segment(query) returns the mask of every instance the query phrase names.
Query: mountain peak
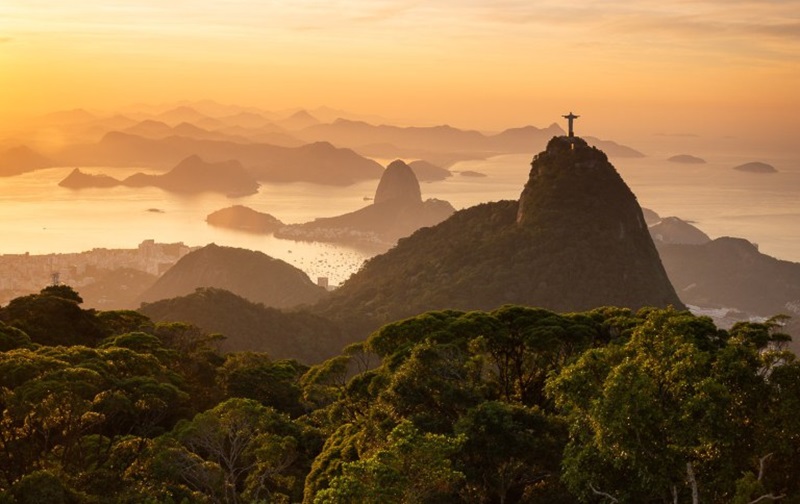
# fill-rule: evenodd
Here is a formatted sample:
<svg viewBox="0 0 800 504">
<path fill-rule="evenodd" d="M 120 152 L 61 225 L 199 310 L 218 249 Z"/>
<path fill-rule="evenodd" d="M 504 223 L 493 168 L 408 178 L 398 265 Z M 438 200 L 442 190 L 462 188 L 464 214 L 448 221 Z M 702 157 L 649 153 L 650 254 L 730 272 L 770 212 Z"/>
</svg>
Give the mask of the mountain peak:
<svg viewBox="0 0 800 504">
<path fill-rule="evenodd" d="M 391 200 L 416 203 L 421 203 L 422 201 L 420 185 L 412 169 L 406 163 L 401 160 L 396 160 L 388 165 L 382 176 L 376 191 L 374 199 L 374 204 L 380 204 Z"/>
<path fill-rule="evenodd" d="M 579 137 L 556 136 L 549 141 L 545 150 L 535 156 L 531 164 L 529 179 L 521 195 L 517 219 L 518 224 L 540 225 L 545 220 L 570 209 L 598 207 L 602 211 L 606 206 L 606 189 L 616 195 L 622 191 L 627 199 L 635 198 L 619 176 L 602 151 L 588 145 L 586 141 Z M 596 185 L 602 182 L 602 188 Z"/>
</svg>

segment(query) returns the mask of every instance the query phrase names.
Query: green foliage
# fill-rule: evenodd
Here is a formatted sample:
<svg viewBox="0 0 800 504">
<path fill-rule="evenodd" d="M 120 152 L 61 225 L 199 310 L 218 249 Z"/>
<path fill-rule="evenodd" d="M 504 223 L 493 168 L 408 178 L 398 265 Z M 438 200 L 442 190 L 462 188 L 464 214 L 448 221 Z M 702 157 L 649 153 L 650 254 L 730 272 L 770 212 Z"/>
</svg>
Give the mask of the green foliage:
<svg viewBox="0 0 800 504">
<path fill-rule="evenodd" d="M 333 478 L 328 488 L 317 493 L 313 501 L 316 504 L 329 504 L 359 502 L 378 504 L 389 502 L 418 503 L 446 502 L 461 484 L 464 478 L 463 474 L 454 469 L 450 459 L 464 440 L 460 438 L 421 432 L 407 421 L 400 424 L 389 434 L 386 445 L 367 458 L 343 464 L 341 475 Z"/>
<path fill-rule="evenodd" d="M 2 352 L 18 348 L 29 348 L 33 345 L 29 336 L 23 331 L 14 327 L 8 326 L 0 320 L 0 350 Z"/>
<path fill-rule="evenodd" d="M 551 380 L 548 389 L 570 425 L 570 441 L 564 454 L 564 480 L 574 493 L 589 502 L 600 491 L 612 495 L 621 502 L 647 502 L 689 494 L 696 488 L 704 502 L 731 502 L 741 475 L 752 469 L 755 461 L 774 450 L 796 454 L 797 444 L 785 436 L 798 426 L 778 432 L 770 427 L 777 421 L 783 428 L 789 420 L 780 406 L 794 400 L 798 392 L 781 386 L 771 375 L 796 374 L 799 365 L 791 354 L 763 350 L 771 338 L 769 325 L 745 323 L 732 330 L 730 339 L 707 319 L 671 310 L 650 310 L 627 342 L 587 352 Z M 786 481 L 786 470 L 795 468 L 793 463 L 771 465 L 770 475 L 763 482 Z"/>
<path fill-rule="evenodd" d="M 42 294 L 35 294 L 13 299 L 4 307 L 0 309 L 0 320 L 25 332 L 33 342 L 46 345 L 67 345 L 78 344 L 93 346 L 106 335 L 103 327 L 96 320 L 94 310 L 82 310 L 71 293 L 75 292 L 65 286 L 49 287 L 49 289 L 58 289 L 58 293 L 67 289 L 66 297 L 61 297 L 53 292 L 42 291 Z"/>
<path fill-rule="evenodd" d="M 300 378 L 307 369 L 295 361 L 273 361 L 265 354 L 249 352 L 242 352 L 227 355 L 224 363 L 218 371 L 218 379 L 225 397 L 236 397 L 254 399 L 266 406 L 271 406 L 281 411 L 297 416 L 303 412 L 299 382 Z"/>
<path fill-rule="evenodd" d="M 556 313 L 545 309 L 510 305 L 490 311 L 433 311 L 388 324 L 334 358 L 311 367 L 256 352 L 220 354 L 220 336 L 185 323 L 154 323 L 138 312 L 83 312 L 68 293 L 49 292 L 12 301 L 15 319 L 32 325 L 37 340 L 9 321 L 0 324 L 0 503 L 39 502 L 191 503 L 248 502 L 389 502 L 562 503 L 610 501 L 637 503 L 688 501 L 695 488 L 701 502 L 715 504 L 771 500 L 798 502 L 800 490 L 800 363 L 785 349 L 784 318 L 736 324 L 729 332 L 717 329 L 709 319 L 670 309 L 603 307 L 580 313 Z M 42 341 L 74 340 L 46 332 L 57 325 L 73 331 L 80 319 L 96 328 L 91 345 L 45 345 Z"/>
<path fill-rule="evenodd" d="M 193 294 L 144 304 L 138 311 L 158 321 L 180 321 L 193 324 L 208 332 L 225 334 L 225 339 L 220 341 L 220 349 L 225 352 L 251 351 L 264 352 L 277 359 L 295 359 L 304 363 L 317 363 L 338 353 L 344 345 L 344 340 L 337 326 L 328 320 L 305 311 L 286 312 L 249 301 L 228 291 L 212 288 L 199 288 Z"/>
<path fill-rule="evenodd" d="M 299 497 L 302 492 L 302 477 L 307 471 L 308 458 L 304 453 L 302 431 L 285 416 L 252 400 L 234 398 L 177 425 L 171 434 L 160 437 L 152 447 L 147 465 L 151 477 L 178 486 L 187 487 L 188 493 L 201 495 L 213 502 L 280 502 Z"/>
</svg>

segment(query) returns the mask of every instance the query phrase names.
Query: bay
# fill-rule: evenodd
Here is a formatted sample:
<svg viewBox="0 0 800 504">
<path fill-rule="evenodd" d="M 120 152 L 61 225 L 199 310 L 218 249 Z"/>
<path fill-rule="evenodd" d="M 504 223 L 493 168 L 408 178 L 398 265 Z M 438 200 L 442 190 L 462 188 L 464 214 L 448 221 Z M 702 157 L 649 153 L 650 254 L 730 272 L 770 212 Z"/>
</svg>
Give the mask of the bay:
<svg viewBox="0 0 800 504">
<path fill-rule="evenodd" d="M 372 254 L 352 247 L 320 243 L 297 242 L 209 226 L 204 220 L 208 213 L 238 203 L 270 214 L 287 223 L 296 223 L 350 212 L 369 204 L 379 181 L 369 181 L 346 187 L 332 187 L 305 183 L 263 184 L 258 194 L 234 199 L 211 193 L 188 196 L 172 194 L 156 188 L 65 189 L 57 185 L 74 167 L 45 169 L 13 177 L 0 178 L 0 254 L 78 252 L 95 248 L 134 248 L 145 239 L 199 246 L 211 243 L 260 251 L 295 265 L 313 278 L 328 277 L 333 285 L 342 283 Z M 763 253 L 782 259 L 800 262 L 800 190 L 800 155 L 773 156 L 779 173 L 757 174 L 734 171 L 731 166 L 754 160 L 751 155 L 720 153 L 704 165 L 684 165 L 668 162 L 665 154 L 657 153 L 644 158 L 617 158 L 611 160 L 640 203 L 664 216 L 676 216 L 692 222 L 712 237 L 737 236 L 757 243 Z M 459 209 L 490 201 L 518 198 L 528 177 L 531 155 L 501 155 L 486 160 L 464 161 L 451 166 L 454 175 L 443 181 L 421 184 L 423 198 L 445 199 Z M 81 170 L 121 177 L 137 171 L 154 172 L 146 169 L 98 167 Z M 485 178 L 460 175 L 465 171 L 480 172 Z"/>
</svg>

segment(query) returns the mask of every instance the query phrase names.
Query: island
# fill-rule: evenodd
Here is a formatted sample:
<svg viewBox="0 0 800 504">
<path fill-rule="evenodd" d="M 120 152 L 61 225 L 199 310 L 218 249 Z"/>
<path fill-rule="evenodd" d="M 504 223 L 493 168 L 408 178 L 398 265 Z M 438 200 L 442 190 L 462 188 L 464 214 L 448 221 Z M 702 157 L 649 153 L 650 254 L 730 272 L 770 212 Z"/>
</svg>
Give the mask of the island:
<svg viewBox="0 0 800 504">
<path fill-rule="evenodd" d="M 678 154 L 670 157 L 666 160 L 674 163 L 687 164 L 707 164 L 706 160 L 692 155 L 686 154 Z"/>
<path fill-rule="evenodd" d="M 739 165 L 734 167 L 734 170 L 752 173 L 759 173 L 763 174 L 772 173 L 777 173 L 778 170 L 773 166 L 769 164 L 763 162 L 759 162 L 750 162 Z"/>
</svg>

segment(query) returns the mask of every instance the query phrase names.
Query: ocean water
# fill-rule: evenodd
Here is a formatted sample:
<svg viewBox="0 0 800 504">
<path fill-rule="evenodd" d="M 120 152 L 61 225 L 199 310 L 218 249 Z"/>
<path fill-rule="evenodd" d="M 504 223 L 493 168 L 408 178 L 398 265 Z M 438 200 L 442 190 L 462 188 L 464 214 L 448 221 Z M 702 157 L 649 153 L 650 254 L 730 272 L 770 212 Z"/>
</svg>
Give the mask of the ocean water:
<svg viewBox="0 0 800 504">
<path fill-rule="evenodd" d="M 264 184 L 258 194 L 233 199 L 211 193 L 189 196 L 174 195 L 155 188 L 65 189 L 57 185 L 74 167 L 63 167 L 42 170 L 0 180 L 0 254 L 76 252 L 98 248 L 134 248 L 144 239 L 200 246 L 210 243 L 258 250 L 297 266 L 314 278 L 325 275 L 334 285 L 345 281 L 372 253 L 333 244 L 298 242 L 208 226 L 204 219 L 210 212 L 238 203 L 269 213 L 289 224 L 350 212 L 369 204 L 377 186 L 377 180 L 346 187 L 330 187 L 304 183 Z M 658 154 L 639 159 L 612 159 L 613 164 L 636 195 L 640 204 L 665 216 L 676 216 L 690 221 L 714 238 L 721 236 L 743 237 L 758 244 L 762 252 L 778 258 L 800 263 L 800 155 L 768 158 L 780 171 L 774 174 L 756 174 L 733 171 L 731 167 L 748 161 L 766 160 L 746 155 L 719 154 L 704 165 L 685 165 L 666 162 L 666 156 Z M 444 181 L 421 184 L 423 197 L 449 200 L 458 210 L 483 202 L 518 198 L 527 179 L 532 155 L 504 155 L 485 160 L 460 162 L 450 168 L 456 175 Z M 122 177 L 144 169 L 90 168 L 83 171 Z M 487 177 L 465 177 L 458 173 L 467 170 L 483 173 Z"/>
</svg>

